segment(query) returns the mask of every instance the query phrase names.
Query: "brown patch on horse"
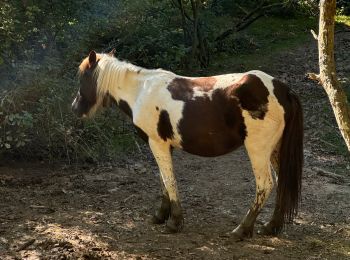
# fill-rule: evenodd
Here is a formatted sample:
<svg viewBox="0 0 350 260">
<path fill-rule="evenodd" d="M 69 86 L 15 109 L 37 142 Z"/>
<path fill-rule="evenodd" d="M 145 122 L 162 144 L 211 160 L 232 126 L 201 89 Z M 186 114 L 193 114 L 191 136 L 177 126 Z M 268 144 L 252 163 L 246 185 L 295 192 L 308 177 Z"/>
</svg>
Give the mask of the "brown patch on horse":
<svg viewBox="0 0 350 260">
<path fill-rule="evenodd" d="M 136 130 L 137 135 L 144 141 L 147 143 L 148 143 L 148 139 L 149 139 L 148 135 L 140 128 L 138 126 L 134 125 L 134 126 Z"/>
<path fill-rule="evenodd" d="M 214 86 L 217 80 L 213 77 L 202 77 L 198 78 L 194 78 L 190 79 L 184 78 L 176 78 L 171 81 L 168 86 L 168 89 L 171 94 L 173 99 L 177 100 L 181 100 L 184 101 L 192 99 L 194 91 L 194 88 L 198 88 L 199 91 L 202 91 L 207 92 L 213 89 Z"/>
<path fill-rule="evenodd" d="M 191 100 L 193 96 L 194 91 L 192 86 L 193 86 L 192 82 L 190 80 L 183 78 L 174 78 L 169 84 L 167 88 L 171 94 L 172 98 L 175 100 L 180 100 L 184 101 Z"/>
<path fill-rule="evenodd" d="M 211 99 L 207 96 L 196 97 L 195 99 L 186 101 L 183 111 L 183 116 L 179 123 L 178 127 L 182 140 L 181 144 L 183 149 L 188 152 L 194 154 L 207 157 L 223 155 L 235 149 L 243 144 L 246 134 L 246 128 L 239 103 L 238 99 L 234 96 L 230 95 L 223 89 L 217 89 L 212 92 Z"/>
<path fill-rule="evenodd" d="M 132 110 L 128 103 L 125 101 L 121 99 L 117 102 L 117 105 L 125 114 L 131 118 L 132 118 Z"/>
<path fill-rule="evenodd" d="M 232 90 L 235 96 L 237 96 L 241 105 L 241 107 L 249 112 L 253 119 L 264 119 L 267 109 L 268 100 L 269 92 L 268 90 L 260 78 L 255 75 L 251 74 L 247 74 L 241 78 L 238 82 L 229 87 L 228 90 Z"/>
<path fill-rule="evenodd" d="M 201 77 L 192 79 L 189 80 L 193 83 L 193 87 L 197 87 L 198 88 L 202 91 L 206 91 L 205 92 L 212 90 L 217 81 L 216 78 L 212 77 Z"/>
<path fill-rule="evenodd" d="M 117 105 L 119 108 L 121 110 L 128 116 L 131 118 L 133 117 L 132 109 L 131 108 L 127 102 L 121 99 L 120 99 L 117 104 Z M 148 136 L 142 129 L 135 125 L 134 125 L 137 134 L 143 141 L 148 142 Z"/>
<path fill-rule="evenodd" d="M 157 130 L 160 137 L 165 141 L 168 139 L 172 139 L 174 136 L 174 134 L 170 119 L 169 114 L 166 110 L 161 110 L 160 114 L 159 115 L 159 119 L 157 127 Z"/>
<path fill-rule="evenodd" d="M 113 96 L 108 93 L 103 97 L 103 99 L 102 103 L 103 107 L 107 108 L 113 105 L 113 104 L 117 104 L 117 103 Z"/>
</svg>

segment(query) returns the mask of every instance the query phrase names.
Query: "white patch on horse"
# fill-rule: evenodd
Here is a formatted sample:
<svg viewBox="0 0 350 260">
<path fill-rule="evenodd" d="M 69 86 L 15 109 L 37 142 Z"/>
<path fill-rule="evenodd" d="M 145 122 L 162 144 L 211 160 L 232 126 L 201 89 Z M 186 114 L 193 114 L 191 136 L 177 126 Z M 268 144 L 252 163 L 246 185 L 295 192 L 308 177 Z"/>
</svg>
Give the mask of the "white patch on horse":
<svg viewBox="0 0 350 260">
<path fill-rule="evenodd" d="M 246 73 L 233 73 L 231 74 L 227 74 L 215 76 L 213 77 L 217 80 L 214 86 L 214 89 L 222 88 L 223 89 L 228 87 L 232 85 L 236 82 L 240 80 Z"/>
<path fill-rule="evenodd" d="M 157 131 L 157 126 L 159 119 L 159 114 L 161 110 L 167 111 L 169 115 L 174 134 L 173 138 L 170 140 L 170 144 L 175 147 L 180 147 L 181 137 L 178 131 L 178 124 L 182 117 L 184 102 L 182 101 L 172 99 L 171 93 L 164 87 L 168 85 L 174 77 L 159 75 L 160 78 L 150 80 L 146 82 L 142 92 L 136 102 L 134 108 L 134 123 L 149 135 L 149 137 L 155 140 L 162 141 Z M 160 110 L 155 110 L 157 106 Z"/>
</svg>

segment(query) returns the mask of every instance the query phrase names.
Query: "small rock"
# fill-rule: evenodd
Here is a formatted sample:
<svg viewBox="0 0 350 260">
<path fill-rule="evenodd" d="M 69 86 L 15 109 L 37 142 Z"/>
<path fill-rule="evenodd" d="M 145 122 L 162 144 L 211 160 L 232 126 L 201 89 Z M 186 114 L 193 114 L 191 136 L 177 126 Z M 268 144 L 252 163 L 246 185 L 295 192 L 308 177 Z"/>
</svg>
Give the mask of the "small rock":
<svg viewBox="0 0 350 260">
<path fill-rule="evenodd" d="M 146 173 L 147 171 L 147 169 L 146 168 L 142 168 L 138 171 L 141 173 Z"/>
<path fill-rule="evenodd" d="M 116 188 L 110 189 L 108 191 L 109 193 L 113 193 L 118 191 L 119 190 L 118 187 L 114 187 Z"/>
</svg>

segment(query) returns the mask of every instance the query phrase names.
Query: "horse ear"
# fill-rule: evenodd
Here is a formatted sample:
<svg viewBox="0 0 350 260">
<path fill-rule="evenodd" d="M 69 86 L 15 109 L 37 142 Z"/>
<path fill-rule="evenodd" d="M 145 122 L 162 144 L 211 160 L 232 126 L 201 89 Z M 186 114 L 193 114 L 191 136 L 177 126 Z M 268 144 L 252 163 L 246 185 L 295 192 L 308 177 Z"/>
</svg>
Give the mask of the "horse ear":
<svg viewBox="0 0 350 260">
<path fill-rule="evenodd" d="M 113 57 L 116 52 L 116 49 L 114 48 L 107 54 L 112 57 Z"/>
<path fill-rule="evenodd" d="M 89 64 L 92 65 L 95 63 L 96 63 L 97 58 L 96 57 L 96 52 L 95 51 L 91 51 L 89 54 Z"/>
</svg>

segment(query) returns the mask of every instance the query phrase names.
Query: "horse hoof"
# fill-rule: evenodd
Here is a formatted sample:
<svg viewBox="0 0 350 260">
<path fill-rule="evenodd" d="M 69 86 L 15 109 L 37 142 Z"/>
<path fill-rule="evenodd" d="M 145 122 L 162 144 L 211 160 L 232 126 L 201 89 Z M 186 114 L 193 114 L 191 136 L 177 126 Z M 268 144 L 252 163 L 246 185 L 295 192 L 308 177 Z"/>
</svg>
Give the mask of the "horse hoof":
<svg viewBox="0 0 350 260">
<path fill-rule="evenodd" d="M 169 218 L 167 222 L 166 223 L 166 230 L 171 233 L 175 233 L 180 232 L 183 228 L 184 224 L 184 220 L 181 216 L 181 218 L 173 219 L 175 218 Z"/>
<path fill-rule="evenodd" d="M 270 222 L 269 222 L 265 224 L 258 230 L 258 234 L 261 235 L 270 235 L 274 236 L 278 235 L 281 231 L 283 227 L 283 225 L 277 225 Z"/>
<path fill-rule="evenodd" d="M 242 241 L 246 238 L 251 238 L 253 235 L 253 227 L 245 227 L 240 225 L 232 231 L 231 235 L 232 239 L 236 242 L 238 241 Z"/>
<path fill-rule="evenodd" d="M 165 222 L 165 218 L 160 218 L 156 215 L 153 215 L 151 219 L 151 223 L 154 224 L 164 224 Z"/>
<path fill-rule="evenodd" d="M 156 213 L 152 216 L 151 222 L 154 224 L 164 224 L 169 217 L 169 214 L 165 214 L 160 210 L 158 211 L 154 212 Z"/>
</svg>

